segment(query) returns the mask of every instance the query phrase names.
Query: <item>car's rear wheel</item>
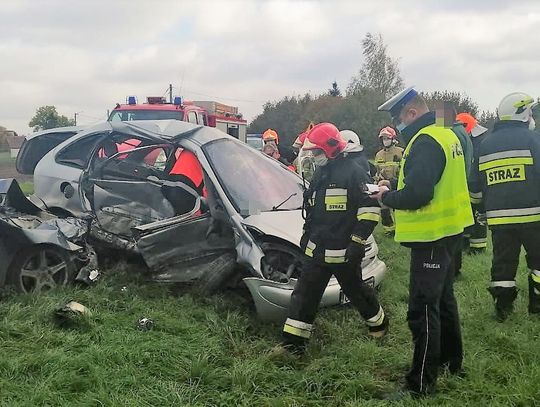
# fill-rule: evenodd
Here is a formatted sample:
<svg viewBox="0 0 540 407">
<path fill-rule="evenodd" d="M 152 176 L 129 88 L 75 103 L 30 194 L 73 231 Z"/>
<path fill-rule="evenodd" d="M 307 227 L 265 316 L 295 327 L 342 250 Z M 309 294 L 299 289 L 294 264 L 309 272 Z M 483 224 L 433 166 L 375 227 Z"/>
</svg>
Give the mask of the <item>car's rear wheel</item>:
<svg viewBox="0 0 540 407">
<path fill-rule="evenodd" d="M 74 264 L 65 250 L 54 246 L 44 245 L 36 245 L 20 251 L 8 269 L 8 284 L 12 286 L 18 291 L 24 293 L 37 293 L 53 289 L 60 286 L 65 286 L 70 280 L 74 274 L 75 268 Z"/>
</svg>

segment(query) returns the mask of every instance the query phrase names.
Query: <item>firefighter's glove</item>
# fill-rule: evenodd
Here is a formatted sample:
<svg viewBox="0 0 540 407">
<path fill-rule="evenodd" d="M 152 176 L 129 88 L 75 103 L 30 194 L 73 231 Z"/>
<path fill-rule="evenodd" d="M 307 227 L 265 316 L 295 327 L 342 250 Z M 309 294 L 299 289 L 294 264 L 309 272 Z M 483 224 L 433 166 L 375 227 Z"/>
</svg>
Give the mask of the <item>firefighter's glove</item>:
<svg viewBox="0 0 540 407">
<path fill-rule="evenodd" d="M 353 236 L 352 240 L 346 250 L 346 254 L 345 254 L 347 262 L 355 264 L 361 262 L 365 255 L 365 241 L 357 237 Z"/>
</svg>

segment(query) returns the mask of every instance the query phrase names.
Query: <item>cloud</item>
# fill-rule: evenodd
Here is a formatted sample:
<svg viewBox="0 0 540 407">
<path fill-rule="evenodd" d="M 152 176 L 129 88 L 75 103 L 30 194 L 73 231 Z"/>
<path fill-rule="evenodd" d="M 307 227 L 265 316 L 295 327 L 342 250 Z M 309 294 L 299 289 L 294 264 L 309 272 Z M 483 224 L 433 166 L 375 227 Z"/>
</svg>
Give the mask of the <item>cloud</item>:
<svg viewBox="0 0 540 407">
<path fill-rule="evenodd" d="M 538 95 L 534 73 L 539 61 L 536 28 L 540 21 L 540 4 L 534 1 L 509 2 L 431 1 L 272 1 L 107 1 L 103 0 L 70 2 L 56 1 L 3 0 L 0 4 L 2 19 L 0 53 L 1 124 L 23 133 L 29 131 L 27 124 L 38 106 L 50 104 L 56 105 L 60 113 L 71 116 L 78 111 L 81 124 L 105 119 L 106 110 L 129 94 L 143 96 L 164 94 L 169 83 L 173 83 L 175 91 L 190 99 L 215 99 L 239 106 L 246 117 L 251 118 L 260 113 L 264 102 L 288 95 L 325 92 L 335 79 L 343 90 L 362 64 L 361 41 L 367 31 L 382 33 L 392 56 L 398 57 L 405 82 L 424 90 L 444 89 L 465 91 L 484 108 L 493 109 L 504 94 L 518 89 Z"/>
</svg>

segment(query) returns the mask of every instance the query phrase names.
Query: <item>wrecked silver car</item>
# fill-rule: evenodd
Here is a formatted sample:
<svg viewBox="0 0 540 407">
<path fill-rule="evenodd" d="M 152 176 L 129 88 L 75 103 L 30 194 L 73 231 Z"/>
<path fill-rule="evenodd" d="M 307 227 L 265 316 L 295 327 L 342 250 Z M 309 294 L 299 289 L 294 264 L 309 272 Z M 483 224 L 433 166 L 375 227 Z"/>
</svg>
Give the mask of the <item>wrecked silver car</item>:
<svg viewBox="0 0 540 407">
<path fill-rule="evenodd" d="M 34 174 L 36 196 L 52 211 L 69 215 L 91 214 L 94 219 L 90 232 L 92 237 L 103 244 L 140 254 L 150 269 L 154 280 L 165 282 L 198 282 L 209 292 L 225 285 L 240 275 L 251 293 L 259 316 L 270 321 L 285 318 L 286 309 L 298 275 L 301 271 L 301 253 L 299 247 L 303 223 L 301 212 L 303 189 L 301 178 L 274 160 L 216 129 L 175 121 L 108 122 L 82 130 L 49 151 L 33 166 L 18 161 L 18 166 Z M 385 264 L 377 258 L 378 248 L 371 236 L 363 264 L 363 278 L 375 286 L 381 282 L 386 270 Z M 322 299 L 322 305 L 336 305 L 347 301 L 336 280 L 332 278 Z M 32 149 L 32 139 L 22 149 Z"/>
<path fill-rule="evenodd" d="M 0 180 L 0 287 L 7 285 L 14 287 L 17 291 L 26 293 L 37 292 L 65 285 L 74 280 L 89 282 L 97 277 L 97 264 L 94 250 L 85 242 L 88 225 L 86 221 L 74 217 L 61 219 L 41 209 L 25 197 L 16 181 L 12 179 Z"/>
</svg>

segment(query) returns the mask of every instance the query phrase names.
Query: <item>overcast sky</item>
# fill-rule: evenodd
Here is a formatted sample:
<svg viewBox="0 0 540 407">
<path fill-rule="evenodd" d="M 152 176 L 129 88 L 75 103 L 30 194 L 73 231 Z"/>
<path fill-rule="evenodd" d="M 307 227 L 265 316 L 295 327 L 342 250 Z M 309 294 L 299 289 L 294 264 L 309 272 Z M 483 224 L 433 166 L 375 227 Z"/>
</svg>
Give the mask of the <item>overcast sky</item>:
<svg viewBox="0 0 540 407">
<path fill-rule="evenodd" d="M 343 90 L 362 64 L 361 41 L 367 31 L 382 34 L 392 56 L 398 58 L 405 83 L 421 90 L 450 90 L 465 91 L 485 109 L 494 110 L 502 96 L 513 91 L 525 91 L 536 97 L 540 94 L 538 75 L 540 64 L 540 1 L 395 1 L 391 0 L 319 1 L 180 1 L 138 0 L 116 1 L 0 0 L 0 124 L 23 134 L 29 131 L 28 122 L 38 106 L 55 105 L 60 113 L 71 117 L 79 111 L 79 124 L 90 124 L 106 119 L 106 111 L 133 93 L 142 100 L 146 95 L 163 95 L 171 82 L 177 93 L 189 99 L 211 99 L 238 106 L 248 120 L 261 112 L 263 103 L 287 95 L 324 92 L 335 79 Z"/>
</svg>

